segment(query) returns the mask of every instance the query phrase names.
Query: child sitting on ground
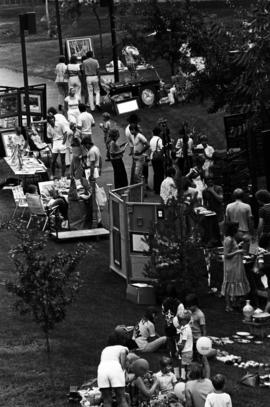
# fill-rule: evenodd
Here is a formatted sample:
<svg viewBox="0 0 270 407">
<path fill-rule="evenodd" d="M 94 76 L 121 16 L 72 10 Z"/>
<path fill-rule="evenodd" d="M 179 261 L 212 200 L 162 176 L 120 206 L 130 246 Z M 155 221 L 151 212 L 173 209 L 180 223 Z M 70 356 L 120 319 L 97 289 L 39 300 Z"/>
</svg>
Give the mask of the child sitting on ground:
<svg viewBox="0 0 270 407">
<path fill-rule="evenodd" d="M 149 402 L 151 398 L 157 390 L 158 386 L 158 382 L 156 377 L 152 376 L 149 370 L 149 366 L 148 362 L 144 359 L 139 359 L 134 361 L 130 367 L 130 372 L 134 373 L 134 377 L 132 381 L 129 385 L 129 391 L 131 398 L 131 405 L 140 406 L 138 407 L 145 405 L 145 403 Z"/>
<path fill-rule="evenodd" d="M 167 394 L 173 392 L 174 386 L 176 384 L 177 380 L 175 374 L 171 371 L 173 370 L 173 366 L 171 358 L 164 356 L 160 359 L 160 371 L 158 372 L 154 375 L 157 379 L 158 383 L 158 390 L 160 391 L 162 395 Z"/>
<path fill-rule="evenodd" d="M 227 393 L 223 392 L 223 390 L 225 383 L 225 376 L 221 374 L 216 374 L 212 380 L 212 383 L 214 388 L 214 392 L 207 395 L 205 403 L 205 407 L 232 407 L 231 396 Z"/>
<path fill-rule="evenodd" d="M 187 376 L 187 372 L 188 368 L 192 361 L 193 355 L 193 340 L 192 331 L 190 326 L 191 316 L 191 311 L 185 310 L 180 317 L 179 315 L 178 319 L 180 327 L 180 331 L 178 344 L 177 344 L 179 355 L 181 358 L 181 379 L 185 381 Z"/>
</svg>

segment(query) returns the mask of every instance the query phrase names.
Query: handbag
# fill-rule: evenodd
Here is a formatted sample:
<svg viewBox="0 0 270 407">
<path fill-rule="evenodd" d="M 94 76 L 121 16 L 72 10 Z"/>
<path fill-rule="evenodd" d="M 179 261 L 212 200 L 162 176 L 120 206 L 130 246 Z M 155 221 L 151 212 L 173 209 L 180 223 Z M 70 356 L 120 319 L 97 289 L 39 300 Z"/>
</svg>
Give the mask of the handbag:
<svg viewBox="0 0 270 407">
<path fill-rule="evenodd" d="M 99 207 L 104 207 L 106 205 L 107 201 L 107 196 L 105 191 L 103 187 L 99 187 L 96 183 L 96 188 L 95 192 L 96 198 L 96 202 Z"/>
<path fill-rule="evenodd" d="M 156 147 L 155 151 L 154 151 L 152 156 L 152 160 L 156 161 L 160 161 L 163 160 L 163 149 L 159 150 L 158 149 L 158 145 L 159 139 L 157 139 Z"/>
</svg>

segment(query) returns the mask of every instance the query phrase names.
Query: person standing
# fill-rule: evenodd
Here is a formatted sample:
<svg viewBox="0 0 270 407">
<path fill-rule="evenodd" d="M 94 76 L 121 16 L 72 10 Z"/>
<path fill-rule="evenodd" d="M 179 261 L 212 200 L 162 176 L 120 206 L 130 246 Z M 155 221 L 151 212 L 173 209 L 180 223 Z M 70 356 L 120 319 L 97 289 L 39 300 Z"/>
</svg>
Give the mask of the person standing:
<svg viewBox="0 0 270 407">
<path fill-rule="evenodd" d="M 93 58 L 93 53 L 92 51 L 88 51 L 86 55 L 87 58 L 83 61 L 82 65 L 82 69 L 86 78 L 87 87 L 88 91 L 88 99 L 90 106 L 91 111 L 95 111 L 95 104 L 98 109 L 100 106 L 100 98 L 99 75 L 99 64 L 98 60 Z M 94 102 L 94 93 L 96 98 L 95 103 Z"/>
<path fill-rule="evenodd" d="M 77 121 L 80 114 L 79 106 L 80 100 L 77 94 L 76 93 L 75 88 L 72 88 L 72 86 L 69 90 L 69 94 L 65 99 L 65 110 L 67 113 L 68 120 L 69 122 L 73 122 L 77 124 Z"/>
<path fill-rule="evenodd" d="M 60 55 L 59 59 L 59 63 L 57 64 L 55 69 L 56 77 L 55 82 L 57 86 L 58 90 L 58 108 L 60 112 L 63 108 L 64 104 L 64 100 L 67 95 L 68 87 L 67 67 L 64 55 Z"/>
<path fill-rule="evenodd" d="M 68 84 L 68 88 L 70 91 L 70 88 L 74 88 L 76 95 L 79 100 L 81 100 L 81 82 L 80 78 L 81 74 L 80 65 L 77 61 L 77 57 L 73 54 L 70 59 L 70 63 L 67 66 Z"/>
<path fill-rule="evenodd" d="M 104 404 L 104 407 L 112 407 L 112 390 L 114 390 L 116 396 L 117 402 L 117 406 L 122 407 L 128 407 L 125 393 L 126 379 L 125 381 L 126 358 L 129 351 L 126 347 L 122 346 L 117 339 L 116 335 L 110 335 L 107 346 L 103 350 L 101 354 L 100 363 L 98 367 L 97 376 L 98 386 L 101 392 Z"/>
<path fill-rule="evenodd" d="M 176 156 L 178 159 L 178 165 L 180 169 L 182 174 L 185 175 L 189 172 L 190 168 L 192 168 L 193 164 L 193 139 L 187 135 L 184 127 L 183 125 L 179 132 L 179 137 L 176 143 L 175 150 L 176 148 Z"/>
<path fill-rule="evenodd" d="M 130 130 L 130 126 L 134 124 L 134 125 L 138 126 L 140 119 L 136 114 L 131 114 L 128 118 L 128 124 L 125 129 L 125 135 L 130 148 L 130 152 L 129 155 L 131 156 L 133 155 L 134 139 L 133 135 L 132 135 Z M 132 160 L 131 173 L 130 180 L 130 184 L 134 184 L 134 178 L 135 166 L 135 162 L 136 161 Z"/>
<path fill-rule="evenodd" d="M 249 283 L 247 279 L 243 262 L 243 250 L 241 247 L 241 243 L 237 243 L 236 239 L 238 231 L 238 224 L 234 222 L 227 222 L 225 226 L 224 254 L 224 273 L 223 282 L 221 290 L 221 294 L 225 296 L 226 306 L 225 311 L 229 312 L 233 310 L 232 306 L 234 301 L 238 297 L 244 296 L 249 293 L 250 289 Z"/>
<path fill-rule="evenodd" d="M 200 144 L 197 145 L 196 148 L 198 150 L 204 151 L 202 155 L 204 159 L 203 169 L 205 174 L 205 176 L 209 176 L 211 168 L 213 165 L 213 156 L 215 151 L 213 147 L 208 144 L 208 140 L 206 135 L 202 135 L 200 138 Z"/>
<path fill-rule="evenodd" d="M 160 193 L 160 187 L 162 182 L 164 178 L 163 153 L 163 144 L 160 135 L 161 132 L 159 127 L 155 127 L 152 132 L 152 136 L 149 143 L 150 145 L 150 157 L 152 165 L 154 175 L 153 176 L 153 187 L 154 191 L 158 196 Z"/>
<path fill-rule="evenodd" d="M 238 238 L 245 240 L 249 240 L 249 236 L 253 234 L 253 220 L 251 208 L 249 204 L 243 202 L 244 194 L 244 190 L 238 188 L 233 191 L 233 196 L 235 200 L 233 203 L 228 204 L 226 208 L 225 215 L 226 222 L 233 222 L 238 224 Z"/>
<path fill-rule="evenodd" d="M 206 189 L 202 191 L 203 200 L 204 204 L 207 209 L 216 213 L 220 234 L 224 233 L 223 232 L 224 213 L 223 198 L 223 190 L 221 186 L 219 185 L 214 184 L 214 180 L 211 176 L 206 179 Z"/>
<path fill-rule="evenodd" d="M 109 149 L 110 159 L 113 168 L 114 174 L 114 185 L 116 189 L 128 186 L 128 181 L 126 172 L 122 157 L 125 151 L 126 144 L 118 146 L 117 141 L 120 136 L 118 129 L 111 129 L 109 132 L 109 140 L 110 140 L 108 148 Z"/>
<path fill-rule="evenodd" d="M 56 121 L 54 116 L 48 116 L 47 119 L 48 122 L 47 133 L 48 138 L 52 139 L 52 167 L 51 167 L 53 179 L 55 175 L 55 168 L 58 155 L 60 154 L 61 164 L 61 176 L 64 177 L 66 168 L 65 158 L 66 154 L 66 147 L 67 131 L 63 123 Z"/>
<path fill-rule="evenodd" d="M 161 184 L 160 191 L 160 196 L 165 205 L 170 204 L 170 203 L 173 199 L 177 200 L 178 193 L 174 178 L 176 174 L 175 168 L 171 167 L 167 169 L 166 176 L 166 177 Z"/>
<path fill-rule="evenodd" d="M 77 128 L 80 130 L 82 137 L 88 137 L 92 138 L 92 127 L 95 126 L 95 121 L 91 113 L 87 112 L 86 107 L 86 105 L 82 103 L 79 103 L 79 109 L 80 113 L 78 117 L 77 124 Z"/>
<path fill-rule="evenodd" d="M 142 180 L 143 172 L 143 168 L 145 161 L 145 154 L 144 154 L 149 148 L 149 144 L 146 138 L 143 134 L 140 133 L 140 130 L 137 125 L 133 124 L 132 123 L 129 127 L 130 132 L 132 136 L 133 144 L 132 155 L 135 168 L 134 169 L 134 177 L 133 184 L 136 183 L 140 183 Z"/>
</svg>

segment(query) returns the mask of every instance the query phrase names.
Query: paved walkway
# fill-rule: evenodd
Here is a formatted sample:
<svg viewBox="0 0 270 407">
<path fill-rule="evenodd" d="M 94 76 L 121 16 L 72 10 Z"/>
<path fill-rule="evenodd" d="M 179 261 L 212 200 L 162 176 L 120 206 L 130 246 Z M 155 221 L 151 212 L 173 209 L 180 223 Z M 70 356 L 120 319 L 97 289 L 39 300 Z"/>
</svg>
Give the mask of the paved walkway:
<svg viewBox="0 0 270 407">
<path fill-rule="evenodd" d="M 102 130 L 100 129 L 99 124 L 102 118 L 100 113 L 95 113 L 94 116 L 96 123 L 96 125 L 93 130 L 93 139 L 95 143 L 100 149 L 103 159 L 103 168 L 102 175 L 98 183 L 106 188 L 104 189 L 107 190 L 107 184 L 113 184 L 113 171 L 110 162 L 106 162 L 105 159 L 106 154 Z M 29 76 L 29 85 L 42 84 L 46 83 L 47 87 L 47 107 L 52 106 L 57 107 L 57 89 L 53 81 L 48 79 L 45 79 L 41 77 L 37 77 Z M 19 87 L 24 86 L 22 73 L 0 68 L 0 85 Z M 124 161 L 126 169 L 128 174 L 128 178 L 130 178 L 131 161 L 131 157 L 126 153 L 124 157 Z M 119 129 L 121 136 L 119 143 L 122 143 L 126 141 L 123 128 L 119 126 Z M 104 223 L 108 225 L 108 214 L 104 211 Z M 149 176 L 149 180 L 153 179 L 152 178 L 152 170 L 150 167 Z M 117 118 L 114 120 L 117 121 Z"/>
</svg>

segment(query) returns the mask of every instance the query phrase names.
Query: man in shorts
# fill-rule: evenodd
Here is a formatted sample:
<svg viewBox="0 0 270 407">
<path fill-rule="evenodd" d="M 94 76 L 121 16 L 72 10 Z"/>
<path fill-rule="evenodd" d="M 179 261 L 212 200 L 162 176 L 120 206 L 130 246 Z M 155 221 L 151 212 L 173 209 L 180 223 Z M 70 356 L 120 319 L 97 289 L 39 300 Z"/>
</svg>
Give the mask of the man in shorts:
<svg viewBox="0 0 270 407">
<path fill-rule="evenodd" d="M 59 154 L 60 154 L 61 166 L 61 177 L 65 177 L 66 163 L 65 165 L 66 147 L 66 141 L 68 133 L 67 128 L 62 121 L 57 121 L 54 116 L 48 116 L 47 121 L 48 119 L 48 123 L 47 134 L 48 138 L 52 139 L 52 164 L 51 168 L 52 172 L 52 179 L 55 175 L 56 162 Z"/>
</svg>

